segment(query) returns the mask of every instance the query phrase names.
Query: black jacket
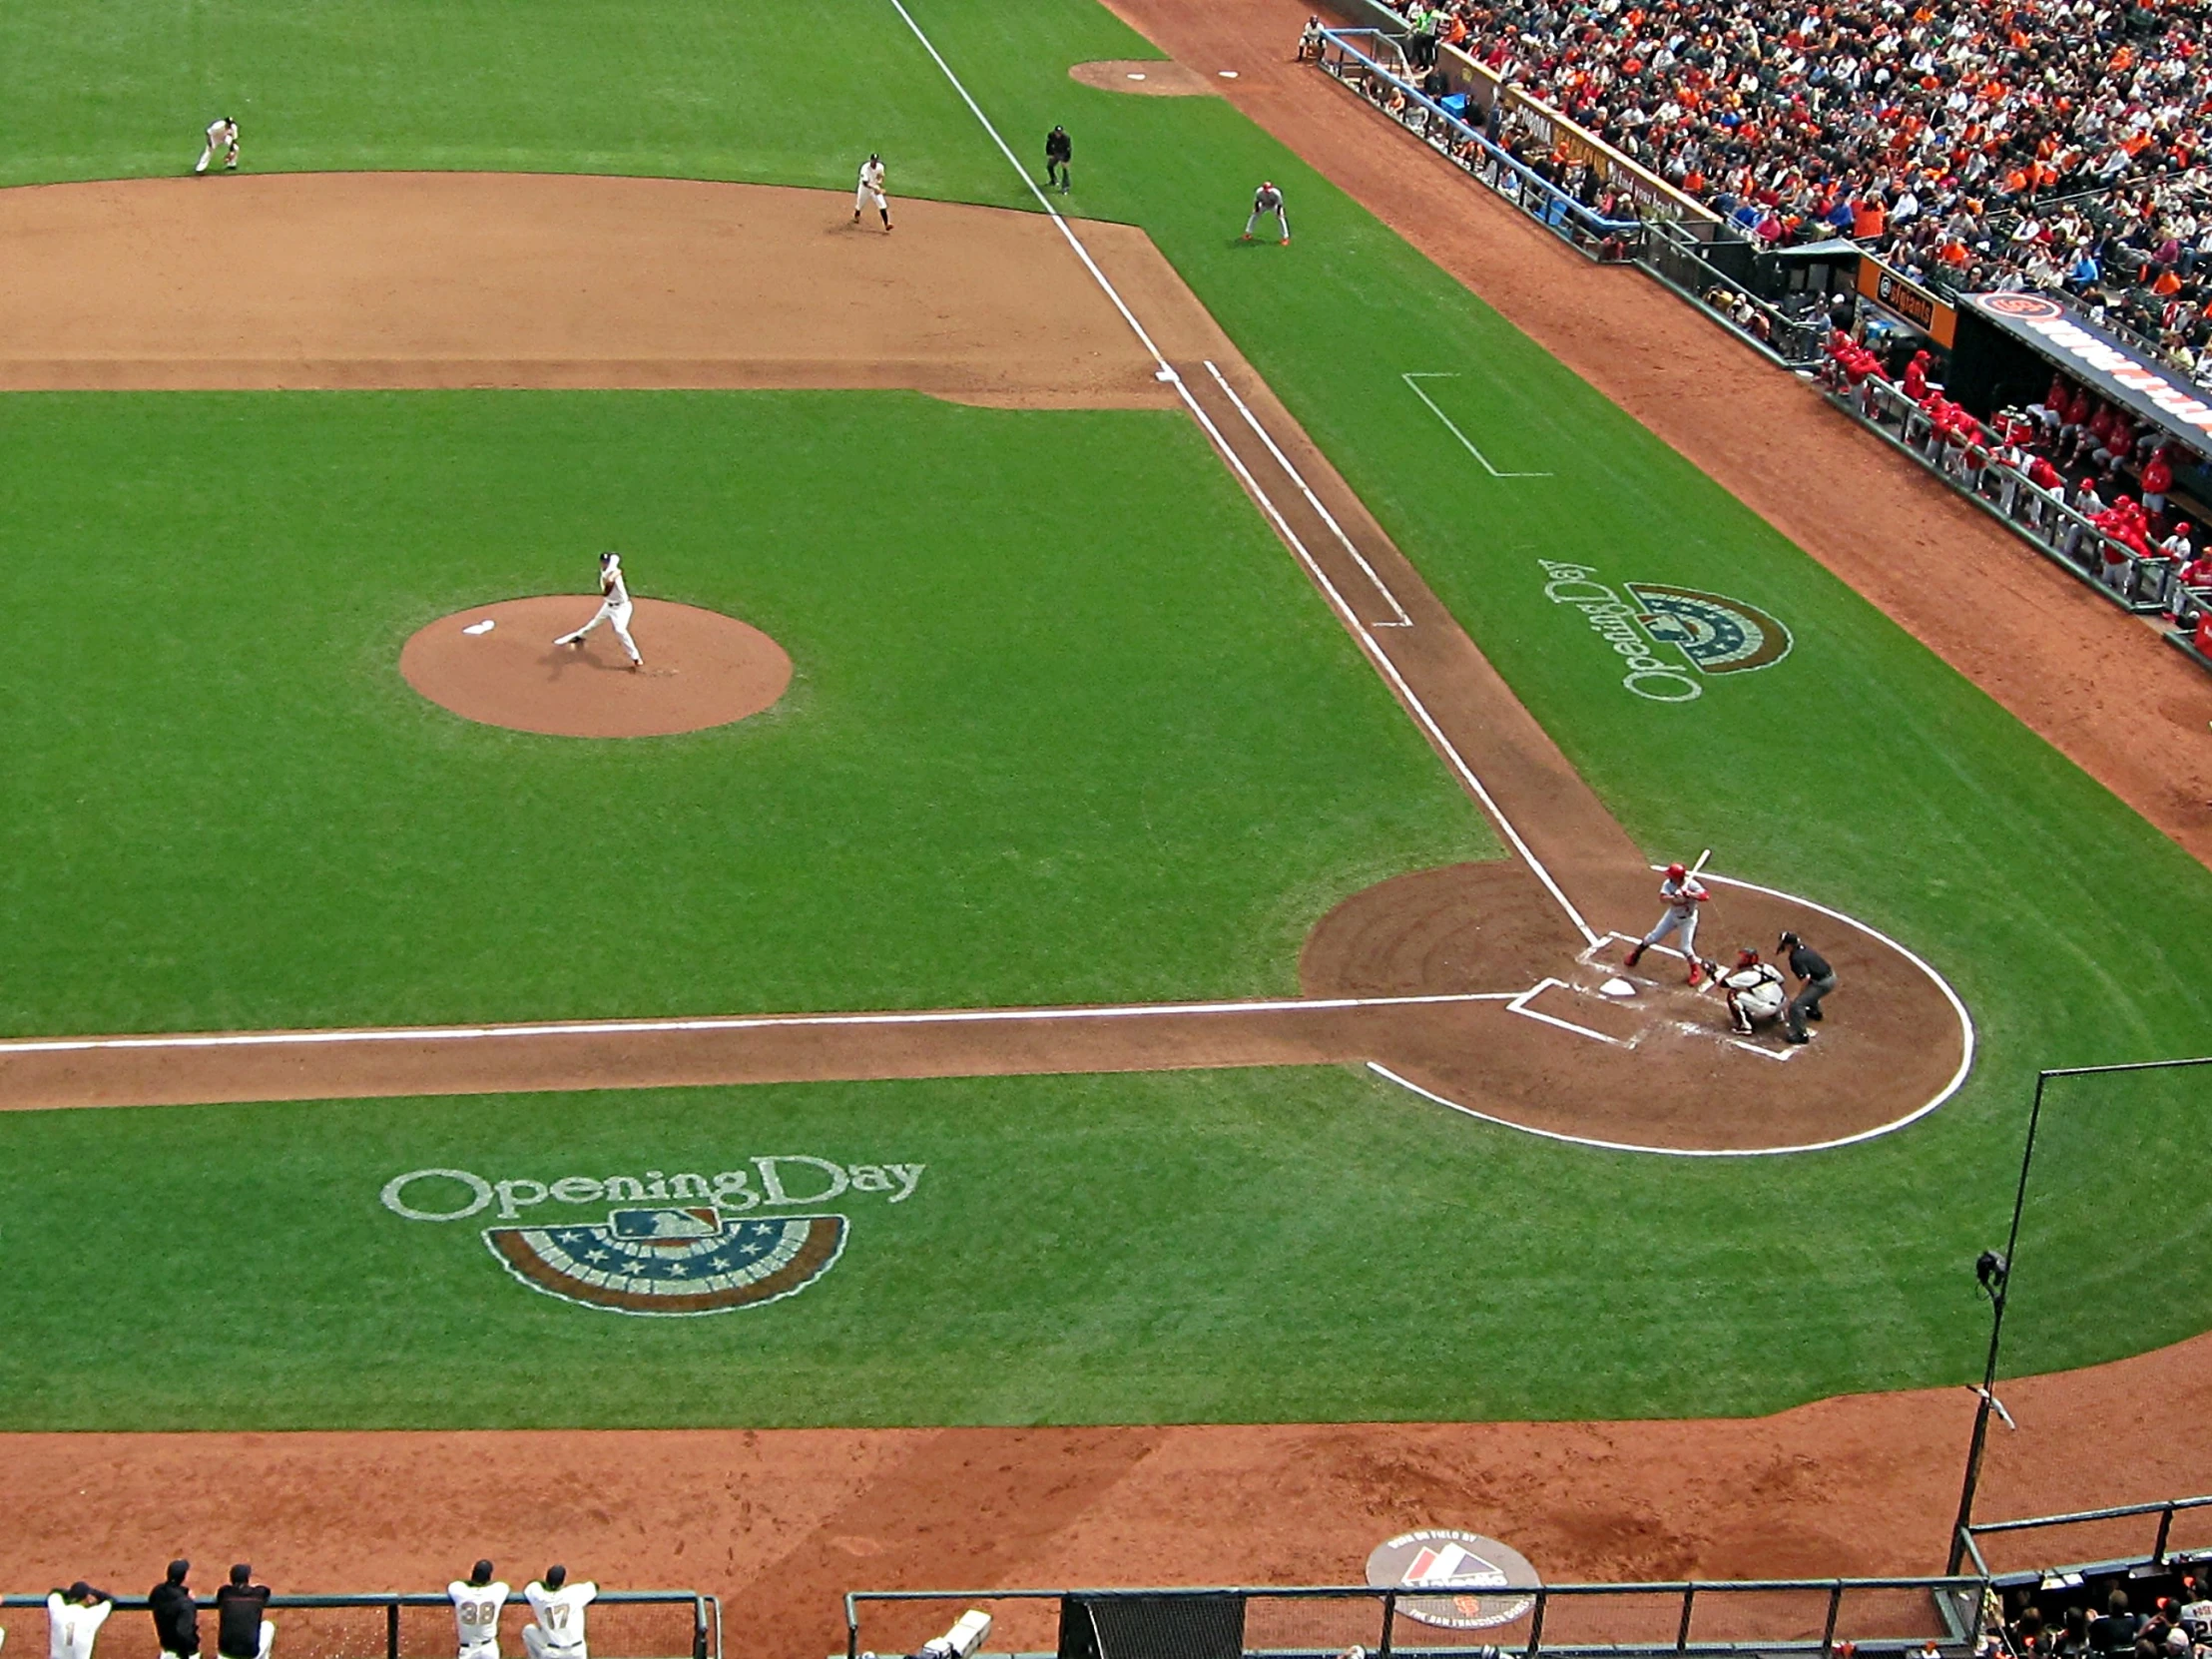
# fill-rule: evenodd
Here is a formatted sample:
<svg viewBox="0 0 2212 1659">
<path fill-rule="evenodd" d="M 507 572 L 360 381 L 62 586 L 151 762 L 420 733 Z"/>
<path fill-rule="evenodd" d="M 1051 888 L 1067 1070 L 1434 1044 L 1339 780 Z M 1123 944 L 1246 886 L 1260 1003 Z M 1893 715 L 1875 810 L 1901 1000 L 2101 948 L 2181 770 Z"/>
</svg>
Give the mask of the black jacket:
<svg viewBox="0 0 2212 1659">
<path fill-rule="evenodd" d="M 148 1601 L 162 1652 L 192 1659 L 199 1653 L 200 1642 L 197 1620 L 197 1604 L 189 1588 L 165 1581 L 149 1591 Z"/>
<path fill-rule="evenodd" d="M 270 1588 L 262 1585 L 239 1586 L 227 1583 L 218 1588 L 219 1652 L 226 1659 L 258 1659 L 264 1610 L 271 1595 Z"/>
</svg>

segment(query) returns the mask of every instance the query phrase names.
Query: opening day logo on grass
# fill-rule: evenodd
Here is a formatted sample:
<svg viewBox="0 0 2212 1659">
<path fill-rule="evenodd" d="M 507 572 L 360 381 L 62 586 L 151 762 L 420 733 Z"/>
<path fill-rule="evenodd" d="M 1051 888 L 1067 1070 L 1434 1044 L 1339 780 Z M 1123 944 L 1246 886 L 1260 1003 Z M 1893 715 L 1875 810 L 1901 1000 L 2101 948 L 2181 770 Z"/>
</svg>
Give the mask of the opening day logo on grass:
<svg viewBox="0 0 2212 1659">
<path fill-rule="evenodd" d="M 433 1167 L 396 1176 L 381 1189 L 380 1203 L 402 1219 L 421 1222 L 463 1221 L 497 1205 L 498 1217 L 511 1221 L 535 1206 L 616 1204 L 603 1222 L 490 1227 L 481 1232 L 484 1244 L 513 1277 L 536 1291 L 582 1305 L 649 1317 L 696 1316 L 767 1304 L 802 1291 L 835 1264 L 844 1246 L 849 1219 L 844 1214 L 749 1214 L 762 1209 L 824 1203 L 847 1193 L 876 1193 L 893 1205 L 912 1197 L 926 1166 L 919 1164 L 840 1164 L 808 1155 L 770 1155 L 748 1159 L 755 1168 L 706 1175 L 648 1170 L 641 1176 L 488 1179 L 467 1171 Z"/>
<path fill-rule="evenodd" d="M 1622 658 L 1627 670 L 1622 685 L 1647 700 L 1679 703 L 1702 697 L 1704 677 L 1764 669 L 1788 656 L 1793 641 L 1787 627 L 1767 613 L 1727 596 L 1662 584 L 1625 582 L 1620 591 L 1595 580 L 1595 567 L 1558 561 L 1538 560 L 1546 576 L 1545 595 L 1551 602 L 1581 610 L 1592 628 Z M 1688 671 L 1659 655 L 1664 647 L 1680 653 Z"/>
</svg>

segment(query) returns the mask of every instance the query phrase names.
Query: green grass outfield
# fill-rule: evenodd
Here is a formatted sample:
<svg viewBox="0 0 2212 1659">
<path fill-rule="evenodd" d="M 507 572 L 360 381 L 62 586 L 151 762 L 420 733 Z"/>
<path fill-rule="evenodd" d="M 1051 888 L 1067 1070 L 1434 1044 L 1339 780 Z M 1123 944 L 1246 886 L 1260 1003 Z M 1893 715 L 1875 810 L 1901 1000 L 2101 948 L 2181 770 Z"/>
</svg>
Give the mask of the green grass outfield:
<svg viewBox="0 0 2212 1659">
<path fill-rule="evenodd" d="M 11 1273 L 0 1354 L 8 1425 L 490 1422 L 857 1422 L 1690 1413 L 1768 1408 L 1827 1391 L 1966 1379 L 1981 1360 L 1970 1259 L 1999 1240 L 2033 1068 L 2203 1049 L 2212 1021 L 2212 876 L 1220 101 L 1132 99 L 1072 85 L 1064 66 L 1146 49 L 1089 0 L 916 0 L 915 14 L 1025 155 L 1054 120 L 1076 135 L 1079 210 L 1143 224 L 1633 831 L 1655 852 L 1714 843 L 1718 867 L 1847 908 L 1929 956 L 1974 1007 L 1985 1049 L 1961 1097 L 1906 1135 L 1810 1158 L 1701 1162 L 1597 1155 L 1479 1126 L 1340 1070 L 68 1114 L 0 1119 L 0 1231 Z M 656 745 L 586 762 L 607 788 L 548 789 L 540 741 L 470 732 L 410 703 L 387 664 L 412 623 L 492 592 L 531 589 L 552 531 L 662 510 L 686 582 L 721 580 L 788 642 L 853 598 L 787 582 L 707 527 L 746 493 L 677 464 L 688 451 L 729 464 L 713 423 L 869 420 L 867 399 L 8 397 L 10 515 L 44 501 L 51 570 L 10 561 L 20 656 L 104 680 L 76 744 L 48 718 L 40 675 L 12 674 L 2 720 L 42 763 L 11 777 L 10 1021 L 83 1027 L 70 1008 L 158 1024 L 168 1007 L 426 1007 L 465 997 L 606 995 L 598 948 L 423 963 L 359 899 L 362 881 L 436 883 L 441 920 L 474 923 L 502 866 L 444 872 L 417 824 L 436 782 L 499 781 L 459 837 L 548 844 L 574 826 L 579 915 L 619 788 L 647 782 Z M 238 7 L 126 4 L 0 19 L 0 49 L 30 74 L 18 180 L 181 170 L 217 105 L 236 104 L 255 167 L 469 166 L 659 172 L 841 186 L 862 149 L 883 149 L 901 189 L 1018 203 L 1000 159 L 886 6 L 844 0 L 802 21 L 867 63 L 844 95 L 808 50 L 685 5 Z M 848 1258 L 804 1295 L 766 1310 L 666 1324 L 582 1312 L 513 1286 L 465 1226 L 401 1223 L 374 1202 L 391 1174 L 444 1164 L 498 1176 L 670 1168 L 778 1151 L 931 1166 L 909 1206 L 855 1212 Z M 1278 714 L 1259 651 L 1203 744 L 1141 755 L 1186 802 L 1174 938 L 1115 936 L 1125 819 L 1084 843 L 1060 779 L 1004 798 L 1016 818 L 1040 800 L 1098 867 L 1053 875 L 1108 895 L 1096 977 L 1126 995 L 1272 972 L 1341 882 L 1479 834 L 1409 736 L 1382 756 L 1384 824 L 1279 824 L 1288 790 L 1326 816 L 1329 783 L 1275 762 L 1303 725 L 1228 778 L 1208 769 Z M 2202 1207 L 2129 1198 L 2192 1167 L 2206 1090 L 2173 1078 L 2063 1099 L 2051 1116 L 2009 1329 L 2013 1370 L 2104 1360 L 2212 1327 L 2212 1256 Z M 1041 445 L 1017 434 L 968 480 L 976 517 L 1053 510 L 1098 560 L 1177 568 L 1317 671 L 1345 743 L 1396 718 L 1189 433 L 1128 445 L 1208 539 L 1167 548 L 1129 501 L 1150 478 L 1036 477 Z M 1738 596 L 1791 625 L 1794 655 L 1679 708 L 1637 702 L 1581 619 L 1543 600 L 1538 557 Z M 126 653 L 108 637 L 133 605 L 214 621 L 186 562 L 193 528 L 262 533 L 245 485 L 289 514 L 256 566 L 302 673 L 276 675 L 211 636 Z M 916 992 L 948 961 L 976 961 L 978 995 L 1080 980 L 1096 951 L 1038 962 L 1059 936 L 1014 900 L 1001 915 L 914 918 L 876 982 Z M 809 721 L 873 761 L 917 734 L 957 751 L 928 676 L 860 716 L 866 670 L 824 659 L 782 723 L 676 743 L 763 759 Z M 251 951 L 114 968 L 120 941 L 71 922 L 105 902 L 142 936 L 172 891 L 207 915 L 310 932 L 376 970 L 263 968 Z M 861 979 L 762 949 L 763 982 L 677 980 L 674 1005 L 802 1005 Z M 942 415 L 915 400 L 896 419 L 917 473 L 961 463 L 967 435 L 1064 417 Z M 278 810 L 291 798 L 217 785 L 316 775 L 361 766 L 343 837 Z M 1236 244 L 1252 182 L 1283 182 L 1300 232 L 1292 251 Z M 668 409 L 665 453 L 555 443 L 559 421 L 651 421 Z M 1459 375 L 1426 384 L 1497 464 L 1554 479 L 1491 480 L 1397 378 L 1407 369 Z M 182 728 L 235 734 L 211 783 L 146 738 Z M 935 858 L 1001 875 L 958 813 L 926 816 Z M 1252 878 L 1209 842 L 1221 833 L 1280 838 L 1294 868 Z M 808 546 L 897 571 L 850 507 Z M 106 794 L 71 805 L 43 775 L 97 746 Z M 199 410 L 261 427 L 271 459 L 195 439 Z M 903 906 L 913 847 L 877 847 L 877 910 Z M 129 531 L 144 551 L 137 568 L 73 568 Z M 805 919 L 758 915 L 798 955 L 821 948 Z M 1146 432 L 1150 416 L 1079 416 L 1065 432 Z M 1046 697 L 1032 662 L 1006 664 L 1005 698 Z M 672 782 L 665 810 L 725 825 Z M 141 844 L 101 846 L 110 804 Z M 304 833 L 339 851 L 318 864 L 284 849 Z M 916 755 L 917 789 L 964 791 Z M 726 913 L 658 922 L 730 935 Z M 486 1368 L 484 1336 L 531 1365 Z"/>
<path fill-rule="evenodd" d="M 904 393 L 57 394 L 7 399 L 15 487 L 0 499 L 0 540 L 21 551 L 7 579 L 40 620 L 18 643 L 7 704 L 11 812 L 0 823 L 0 897 L 21 971 L 0 979 L 0 1022 L 17 1034 L 1127 1000 L 1291 993 L 1303 934 L 1330 904 L 1392 872 L 1494 851 L 1496 841 L 1188 421 L 1159 411 L 987 411 Z M 469 724 L 420 698 L 395 673 L 399 643 L 436 617 L 515 593 L 586 591 L 599 546 L 623 546 L 639 590 L 747 617 L 794 656 L 794 689 L 767 717 L 687 737 L 598 744 Z"/>
</svg>

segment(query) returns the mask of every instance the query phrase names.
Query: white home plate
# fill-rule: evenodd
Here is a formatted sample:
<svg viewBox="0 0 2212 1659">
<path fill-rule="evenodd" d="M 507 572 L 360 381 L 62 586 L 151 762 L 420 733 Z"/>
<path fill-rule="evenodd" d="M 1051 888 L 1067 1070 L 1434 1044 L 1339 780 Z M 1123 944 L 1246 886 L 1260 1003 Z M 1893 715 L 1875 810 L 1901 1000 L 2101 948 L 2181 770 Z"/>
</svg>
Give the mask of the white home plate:
<svg viewBox="0 0 2212 1659">
<path fill-rule="evenodd" d="M 1223 70 L 1218 73 L 1220 78 L 1229 79 L 1235 79 L 1239 78 L 1239 72 L 1232 70 Z"/>
<path fill-rule="evenodd" d="M 1617 976 L 1605 980 L 1599 988 L 1603 995 L 1618 998 L 1627 998 L 1635 995 L 1635 987 L 1631 982 Z"/>
<path fill-rule="evenodd" d="M 1143 73 L 1132 72 L 1127 74 L 1126 78 L 1132 81 L 1143 81 L 1147 79 L 1147 75 Z"/>
<path fill-rule="evenodd" d="M 488 618 L 464 627 L 462 632 L 467 635 L 477 636 L 487 634 L 496 627 L 496 620 Z"/>
</svg>

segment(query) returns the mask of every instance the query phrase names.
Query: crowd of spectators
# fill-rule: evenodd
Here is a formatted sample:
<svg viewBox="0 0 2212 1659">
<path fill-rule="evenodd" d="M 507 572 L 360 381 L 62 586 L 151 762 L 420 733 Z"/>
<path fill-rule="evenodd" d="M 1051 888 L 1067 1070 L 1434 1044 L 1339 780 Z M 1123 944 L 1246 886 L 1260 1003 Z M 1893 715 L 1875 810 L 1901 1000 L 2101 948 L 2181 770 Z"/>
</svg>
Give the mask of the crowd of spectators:
<svg viewBox="0 0 2212 1659">
<path fill-rule="evenodd" d="M 2212 119 L 2212 7 L 2194 0 L 1416 0 L 1412 57 L 1417 66 L 1437 39 L 1458 49 L 1771 246 L 1845 236 L 1932 285 L 1969 292 L 2025 286 L 2069 291 L 2191 374 L 2212 377 L 2212 174 L 2198 167 Z"/>
<path fill-rule="evenodd" d="M 2184 1573 L 2177 1595 L 2157 1597 L 2145 1612 L 2134 1611 L 2126 1589 L 2111 1590 L 2100 1610 L 2076 1602 L 2046 1609 L 2030 1601 L 2003 1625 L 2003 1645 L 2018 1659 L 2205 1659 L 2212 1654 L 2212 1596 L 2194 1573 Z"/>
</svg>

